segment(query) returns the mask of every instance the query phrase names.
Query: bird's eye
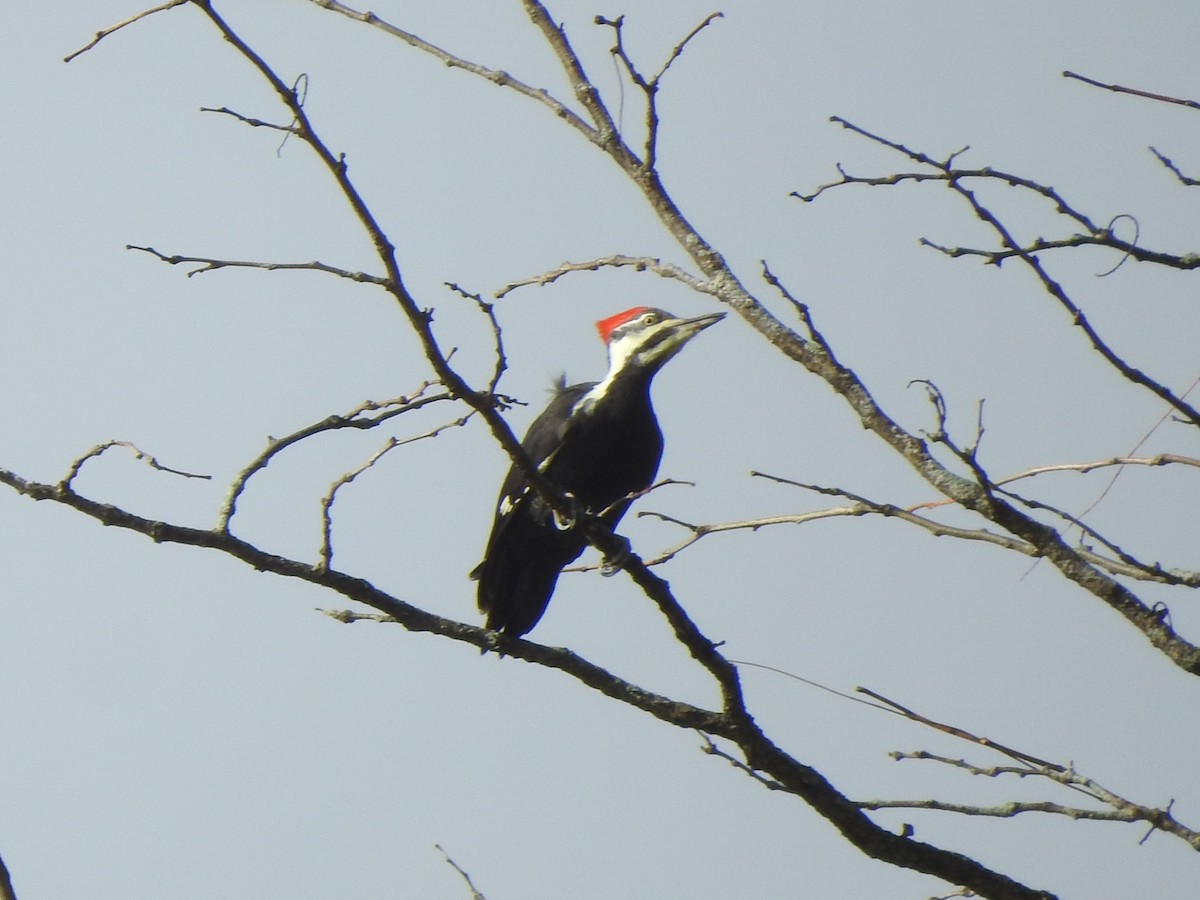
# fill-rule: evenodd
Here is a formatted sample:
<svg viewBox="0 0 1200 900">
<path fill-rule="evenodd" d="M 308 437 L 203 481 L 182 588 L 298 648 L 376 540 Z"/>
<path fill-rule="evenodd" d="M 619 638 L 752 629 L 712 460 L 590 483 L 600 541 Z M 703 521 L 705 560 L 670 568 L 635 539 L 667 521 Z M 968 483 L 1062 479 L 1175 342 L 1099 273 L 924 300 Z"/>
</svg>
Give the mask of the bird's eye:
<svg viewBox="0 0 1200 900">
<path fill-rule="evenodd" d="M 657 314 L 653 313 L 648 313 L 643 316 L 643 320 L 644 324 L 648 325 L 652 325 L 658 322 L 658 318 Z"/>
</svg>

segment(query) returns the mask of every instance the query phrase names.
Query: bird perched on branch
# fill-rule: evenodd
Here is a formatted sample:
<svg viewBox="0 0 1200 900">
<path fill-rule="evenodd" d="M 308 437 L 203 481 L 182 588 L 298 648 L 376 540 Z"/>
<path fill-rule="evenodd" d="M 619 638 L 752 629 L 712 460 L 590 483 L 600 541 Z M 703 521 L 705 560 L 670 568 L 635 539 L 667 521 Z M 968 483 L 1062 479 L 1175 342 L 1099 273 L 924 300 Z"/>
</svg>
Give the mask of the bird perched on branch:
<svg viewBox="0 0 1200 900">
<path fill-rule="evenodd" d="M 724 317 L 724 312 L 683 319 L 657 308 L 634 307 L 595 324 L 608 349 L 609 371 L 602 381 L 568 386 L 561 379 L 552 400 L 530 427 L 521 445 L 547 481 L 583 512 L 598 516 L 611 528 L 616 526 L 632 501 L 631 495 L 649 488 L 656 475 L 663 447 L 662 435 L 650 401 L 649 388 L 654 375 L 695 336 Z M 517 638 L 531 630 L 544 614 L 561 569 L 579 557 L 588 542 L 574 520 L 562 517 L 530 485 L 522 469 L 514 464 L 504 479 L 483 561 L 470 574 L 478 583 L 478 607 L 487 617 L 487 627 Z"/>
</svg>

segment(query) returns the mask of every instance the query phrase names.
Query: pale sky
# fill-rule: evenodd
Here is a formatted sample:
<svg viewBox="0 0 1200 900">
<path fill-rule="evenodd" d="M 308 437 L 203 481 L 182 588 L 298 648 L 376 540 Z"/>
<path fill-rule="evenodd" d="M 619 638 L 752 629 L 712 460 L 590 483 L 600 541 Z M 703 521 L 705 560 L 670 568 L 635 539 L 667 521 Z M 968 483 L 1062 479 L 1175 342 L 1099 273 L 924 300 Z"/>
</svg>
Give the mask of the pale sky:
<svg viewBox="0 0 1200 900">
<path fill-rule="evenodd" d="M 954 887 L 865 858 L 802 802 L 763 789 L 677 731 L 556 673 L 386 624 L 342 625 L 319 613 L 347 601 L 207 551 L 155 543 L 1 489 L 0 848 L 22 900 L 293 900 L 469 897 L 468 887 L 433 846 L 441 844 L 488 898 L 926 898 Z M 1197 100 L 1195 3 L 740 3 L 720 8 L 683 0 L 610 7 L 550 2 L 624 128 L 641 126 L 639 96 L 619 83 L 597 15 L 625 14 L 629 51 L 651 71 L 708 12 L 726 13 L 695 40 L 662 82 L 660 170 L 681 209 L 782 319 L 794 315 L 758 278 L 761 258 L 806 302 L 840 356 L 905 428 L 935 427 L 919 378 L 936 381 L 965 440 L 985 400 L 981 458 L 993 475 L 1128 454 L 1165 414 L 1163 404 L 1116 376 L 1023 268 L 947 259 L 917 242 L 989 247 L 993 239 L 963 203 L 935 185 L 834 190 L 810 205 L 788 196 L 850 173 L 886 176 L 907 162 L 827 121 L 832 114 L 939 158 L 970 145 L 962 163 L 1003 169 L 1052 185 L 1097 222 L 1134 214 L 1142 246 L 1193 253 L 1200 192 L 1183 188 L 1148 152 L 1151 144 L 1200 178 L 1200 112 L 1088 88 L 1062 71 Z M 123 29 L 68 65 L 61 59 L 138 6 L 49 0 L 0 30 L 0 203 L 2 468 L 53 483 L 91 446 L 117 438 L 211 483 L 154 471 L 119 449 L 87 464 L 75 486 L 88 496 L 181 524 L 212 526 L 230 480 L 276 435 L 416 388 L 428 376 L 414 339 L 382 290 L 311 272 L 218 271 L 191 277 L 125 245 L 176 254 L 379 269 L 348 208 L 306 148 L 200 107 L 281 121 L 273 96 L 196 9 L 177 8 Z M 700 627 L 734 658 L 779 668 L 844 692 L 862 684 L 930 716 L 1076 769 L 1115 791 L 1200 828 L 1198 687 L 1117 615 L 1043 563 L 877 519 L 834 519 L 708 537 L 659 570 Z M 466 376 L 484 382 L 491 368 L 487 322 L 443 283 L 489 295 L 510 281 L 616 252 L 687 262 L 615 167 L 543 108 L 303 0 L 226 1 L 216 6 L 286 80 L 308 75 L 307 109 L 391 235 L 410 286 Z M 748 477 L 753 469 L 909 506 L 938 497 L 850 415 L 842 401 L 731 316 L 687 348 L 659 377 L 654 394 L 668 445 L 660 474 L 696 483 L 659 491 L 635 507 L 707 524 L 821 509 L 837 502 Z M 479 624 L 469 572 L 481 555 L 506 458 L 477 422 L 396 451 L 344 490 L 334 509 L 335 566 L 437 614 Z M 770 736 L 853 798 L 927 798 L 986 805 L 1013 800 L 1087 801 L 1050 784 L 992 780 L 887 754 L 920 749 L 994 766 L 1006 759 L 767 671 L 743 670 L 748 701 Z M 1003 821 L 906 810 L 874 817 L 1064 898 L 1194 897 L 1196 851 L 1146 828 L 1027 814 Z M 690 315 L 716 310 L 714 300 L 645 273 L 605 270 L 516 291 L 496 303 L 511 366 L 500 389 L 529 403 L 508 414 L 522 432 L 560 371 L 580 381 L 602 376 L 605 357 L 591 322 L 642 303 Z M 1194 276 L 1129 262 L 1095 249 L 1046 261 L 1120 353 L 1180 393 L 1197 377 Z M 707 706 L 716 694 L 629 579 L 567 574 L 532 640 L 573 650 L 642 686 Z M 419 435 L 464 413 L 446 405 L 365 433 L 327 435 L 282 453 L 246 490 L 233 530 L 274 553 L 316 560 L 322 495 L 389 438 Z M 456 53 L 568 97 L 561 73 L 516 2 L 379 2 L 376 14 Z M 1181 470 L 1128 469 L 1087 520 L 1142 558 L 1195 570 L 1196 478 Z M 979 190 L 1027 239 L 1070 233 L 1048 207 L 1010 189 Z M 1110 473 L 1050 475 L 1024 487 L 1077 512 L 1103 492 Z M 647 557 L 683 540 L 679 527 L 630 514 L 621 529 Z M 1200 641 L 1196 597 L 1137 585 L 1143 599 L 1168 603 L 1176 630 Z M 1136 452 L 1198 455 L 1195 435 L 1166 422 Z"/>
</svg>

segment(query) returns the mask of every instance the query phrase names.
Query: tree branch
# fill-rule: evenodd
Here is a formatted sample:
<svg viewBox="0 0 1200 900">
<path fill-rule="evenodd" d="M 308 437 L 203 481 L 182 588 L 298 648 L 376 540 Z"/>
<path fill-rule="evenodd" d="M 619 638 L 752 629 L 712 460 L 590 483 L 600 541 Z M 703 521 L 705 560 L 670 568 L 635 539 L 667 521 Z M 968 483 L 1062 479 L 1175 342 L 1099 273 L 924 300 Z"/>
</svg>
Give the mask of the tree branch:
<svg viewBox="0 0 1200 900">
<path fill-rule="evenodd" d="M 1200 102 L 1118 85 L 1105 83 L 1068 71 L 1063 71 L 1062 76 L 1069 79 L 1074 79 L 1099 88 L 1113 92 L 1132 95 L 1166 103 L 1180 105 L 1193 109 L 1200 110 Z"/>
<path fill-rule="evenodd" d="M 317 434 L 348 428 L 364 430 L 372 429 L 401 414 L 453 399 L 448 392 L 426 394 L 437 382 L 425 382 L 413 394 L 384 401 L 366 401 L 345 414 L 329 416 L 281 438 L 270 438 L 265 449 L 238 473 L 231 485 L 218 522 L 218 530 L 228 533 L 232 518 L 236 514 L 238 502 L 250 479 L 256 474 L 266 468 L 275 456 L 285 449 Z"/>
<path fill-rule="evenodd" d="M 979 201 L 975 193 L 964 185 L 962 181 L 978 177 L 997 178 L 1008 183 L 1027 188 L 1053 200 L 1057 211 L 1078 220 L 1090 234 L 1109 233 L 1112 242 L 1116 241 L 1106 229 L 1099 229 L 1087 217 L 1070 207 L 1053 189 L 987 169 L 961 170 L 954 168 L 953 161 L 963 150 L 942 161 L 871 132 L 835 115 L 831 121 L 870 140 L 904 155 L 914 162 L 936 168 L 937 172 L 921 179 L 942 182 L 966 201 L 976 216 L 992 228 L 999 238 L 1003 249 L 1026 264 L 1046 291 L 1070 314 L 1072 322 L 1082 330 L 1095 350 L 1126 379 L 1147 389 L 1169 404 L 1194 425 L 1200 426 L 1200 412 L 1159 382 L 1125 361 L 1103 340 L 1082 311 L 1070 298 L 1063 287 L 1049 275 L 1037 254 L 1022 246 L 993 212 Z M 894 180 L 911 176 L 894 176 L 881 180 L 851 178 L 843 173 L 843 179 L 825 187 L 834 187 L 854 183 L 898 183 Z M 1119 248 L 1131 255 L 1141 252 L 1131 244 Z M 815 194 L 795 196 L 805 200 L 815 199 L 823 189 L 819 189 Z M 1191 256 L 1179 258 L 1190 260 L 1183 268 L 1193 268 Z"/>
<path fill-rule="evenodd" d="M 120 440 L 110 440 L 97 445 L 75 460 L 69 470 L 63 484 L 69 488 L 84 466 L 89 460 L 97 458 L 110 449 L 117 447 L 127 449 L 134 453 L 136 459 L 145 463 L 156 470 L 186 478 L 192 479 L 211 480 L 212 476 L 207 474 L 195 474 L 163 465 L 153 456 L 140 449 L 131 442 Z"/>
<path fill-rule="evenodd" d="M 545 90 L 532 87 L 501 70 L 492 69 L 464 59 L 386 21 L 370 11 L 360 11 L 336 0 L 309 0 L 315 5 L 378 29 L 437 59 L 449 68 L 456 68 L 477 76 L 498 86 L 510 89 L 549 108 L 555 116 L 566 122 L 594 143 L 598 137 L 596 131 L 571 109 Z"/>
<path fill-rule="evenodd" d="M 1179 838 L 1196 850 L 1200 850 L 1200 832 L 1183 825 L 1173 816 L 1170 805 L 1160 809 L 1135 803 L 1107 789 L 1093 779 L 1080 775 L 1070 766 L 1037 765 L 980 767 L 963 760 L 940 756 L 924 751 L 891 754 L 895 760 L 927 760 L 958 768 L 981 777 L 996 778 L 1005 776 L 1044 778 L 1080 792 L 1111 807 L 1107 809 L 1078 808 L 1049 801 L 1020 802 L 1016 801 L 994 806 L 980 806 L 931 800 L 875 800 L 861 801 L 862 808 L 875 810 L 892 808 L 927 809 L 966 815 L 1008 818 L 1027 812 L 1039 812 L 1065 816 L 1077 820 L 1084 819 L 1121 822 L 1146 822 L 1151 825 L 1151 831 L 1159 830 Z"/>
<path fill-rule="evenodd" d="M 281 263 L 233 260 L 179 255 L 167 255 L 154 248 L 131 245 L 126 245 L 125 249 L 146 252 L 156 257 L 161 261 L 170 265 L 194 265 L 198 267 L 187 272 L 187 277 L 227 268 L 248 268 L 272 271 L 308 270 L 332 274 L 355 282 L 372 284 L 389 288 L 389 279 L 380 276 L 348 270 L 317 261 L 301 263 Z"/>
<path fill-rule="evenodd" d="M 637 257 L 618 254 L 582 262 L 564 262 L 557 267 L 544 273 L 510 282 L 495 292 L 494 297 L 499 299 L 519 288 L 532 285 L 543 286 L 554 282 L 570 273 L 598 270 L 607 267 L 617 268 L 631 267 L 640 272 L 647 271 L 665 278 L 680 281 L 698 292 L 713 295 L 717 293 L 716 287 L 708 280 L 699 278 L 675 265 L 651 257 Z"/>
<path fill-rule="evenodd" d="M 63 62 L 69 63 L 79 56 L 90 50 L 111 34 L 148 16 L 177 7 L 189 2 L 191 0 L 169 0 L 159 6 L 148 9 L 129 17 L 114 25 L 96 32 L 92 40 L 86 45 L 64 57 Z"/>
<path fill-rule="evenodd" d="M 778 781 L 783 789 L 804 799 L 858 847 L 878 859 L 931 874 L 955 884 L 969 885 L 984 897 L 1047 900 L 1053 895 L 1027 888 L 965 856 L 890 833 L 869 820 L 854 803 L 834 788 L 820 773 L 783 752 L 763 734 L 741 704 L 735 668 L 718 654 L 714 645 L 697 646 L 665 581 L 656 577 L 634 556 L 624 566 L 634 579 L 659 604 L 695 655 L 699 652 L 706 666 L 727 666 L 732 672 L 732 683 L 722 683 L 726 709 L 718 713 L 650 692 L 622 679 L 566 649 L 546 647 L 523 639 L 505 638 L 503 650 L 507 655 L 559 670 L 608 697 L 636 707 L 669 724 L 725 738 L 738 746 L 748 767 Z M 28 480 L 0 468 L 0 481 L 29 498 L 61 503 L 105 524 L 144 534 L 156 542 L 191 545 L 225 553 L 259 570 L 296 578 L 333 591 L 350 600 L 371 607 L 412 632 L 427 632 L 485 649 L 496 649 L 496 633 L 438 616 L 389 595 L 364 580 L 342 572 L 269 553 L 220 529 L 198 529 L 147 519 L 119 508 L 83 497 L 64 484 L 51 485 Z"/>
<path fill-rule="evenodd" d="M 419 441 L 436 437 L 448 429 L 465 426 L 476 412 L 472 411 L 464 416 L 441 425 L 427 432 L 404 439 L 392 437 L 377 451 L 365 461 L 354 469 L 345 473 L 330 485 L 330 489 L 321 502 L 322 528 L 322 540 L 319 565 L 323 568 L 329 568 L 332 563 L 333 552 L 332 545 L 332 507 L 340 490 L 371 468 L 384 456 L 394 449 Z"/>
</svg>

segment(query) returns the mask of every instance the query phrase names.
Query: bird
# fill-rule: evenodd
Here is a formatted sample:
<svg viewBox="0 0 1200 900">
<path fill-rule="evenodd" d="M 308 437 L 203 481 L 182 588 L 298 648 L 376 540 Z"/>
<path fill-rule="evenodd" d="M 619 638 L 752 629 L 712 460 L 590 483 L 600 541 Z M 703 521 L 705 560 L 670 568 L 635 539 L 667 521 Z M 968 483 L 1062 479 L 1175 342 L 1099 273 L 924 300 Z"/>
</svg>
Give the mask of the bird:
<svg viewBox="0 0 1200 900">
<path fill-rule="evenodd" d="M 663 437 L 650 400 L 650 385 L 657 372 L 700 332 L 724 318 L 723 312 L 683 319 L 656 307 L 636 306 L 594 323 L 607 349 L 610 369 L 601 381 L 567 385 L 565 375 L 558 380 L 552 399 L 530 426 L 521 445 L 544 479 L 581 511 L 598 517 L 611 529 L 617 525 L 637 493 L 650 487 L 657 473 L 663 449 Z M 477 601 L 488 630 L 516 638 L 528 633 L 544 615 L 561 570 L 580 556 L 588 543 L 581 528 L 574 527 L 578 517 L 567 518 L 557 513 L 531 485 L 521 467 L 513 464 L 502 484 L 483 560 L 469 575 L 477 582 Z M 606 575 L 616 571 L 619 561 L 605 559 Z"/>
</svg>

